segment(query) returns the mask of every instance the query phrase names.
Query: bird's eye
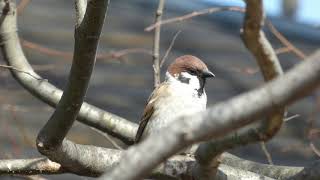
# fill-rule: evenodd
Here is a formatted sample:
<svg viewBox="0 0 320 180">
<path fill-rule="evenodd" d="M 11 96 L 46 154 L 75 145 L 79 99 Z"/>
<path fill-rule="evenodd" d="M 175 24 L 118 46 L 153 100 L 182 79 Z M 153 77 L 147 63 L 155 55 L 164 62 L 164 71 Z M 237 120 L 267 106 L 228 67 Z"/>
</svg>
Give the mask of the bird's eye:
<svg viewBox="0 0 320 180">
<path fill-rule="evenodd" d="M 188 69 L 189 74 L 194 75 L 196 75 L 198 73 L 194 70 L 190 69 L 189 71 Z"/>
</svg>

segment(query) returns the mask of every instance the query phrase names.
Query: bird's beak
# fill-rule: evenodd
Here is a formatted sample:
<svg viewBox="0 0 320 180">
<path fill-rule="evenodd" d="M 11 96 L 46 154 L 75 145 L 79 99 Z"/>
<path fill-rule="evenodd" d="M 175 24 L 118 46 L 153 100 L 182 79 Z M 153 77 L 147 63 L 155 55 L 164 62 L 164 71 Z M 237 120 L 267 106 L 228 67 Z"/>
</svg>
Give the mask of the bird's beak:
<svg viewBox="0 0 320 180">
<path fill-rule="evenodd" d="M 212 78 L 216 76 L 210 71 L 208 70 L 203 70 L 202 75 L 203 78 Z"/>
</svg>

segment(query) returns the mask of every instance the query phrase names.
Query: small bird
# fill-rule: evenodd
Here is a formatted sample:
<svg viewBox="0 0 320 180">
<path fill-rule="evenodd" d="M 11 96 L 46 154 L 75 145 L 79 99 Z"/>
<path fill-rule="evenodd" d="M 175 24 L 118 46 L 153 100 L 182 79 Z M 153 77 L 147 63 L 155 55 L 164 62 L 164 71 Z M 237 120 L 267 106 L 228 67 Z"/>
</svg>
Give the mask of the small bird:
<svg viewBox="0 0 320 180">
<path fill-rule="evenodd" d="M 162 128 L 168 126 L 181 115 L 187 115 L 206 110 L 207 98 L 204 87 L 207 79 L 216 76 L 210 71 L 209 71 L 205 63 L 195 56 L 189 55 L 185 55 L 177 58 L 168 68 L 165 76 L 165 81 L 158 86 L 152 93 L 147 102 L 147 104 L 144 110 L 135 139 L 135 144 L 142 140 L 150 134 L 160 132 Z"/>
</svg>

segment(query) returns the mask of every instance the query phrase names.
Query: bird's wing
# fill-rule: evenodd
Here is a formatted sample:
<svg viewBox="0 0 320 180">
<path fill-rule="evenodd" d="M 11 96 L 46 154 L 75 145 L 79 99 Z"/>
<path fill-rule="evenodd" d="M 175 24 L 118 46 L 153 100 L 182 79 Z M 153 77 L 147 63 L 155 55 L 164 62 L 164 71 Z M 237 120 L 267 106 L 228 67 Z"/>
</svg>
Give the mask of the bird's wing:
<svg viewBox="0 0 320 180">
<path fill-rule="evenodd" d="M 137 143 L 140 141 L 144 131 L 147 125 L 155 110 L 155 108 L 154 106 L 157 101 L 162 98 L 163 98 L 164 94 L 166 94 L 168 93 L 163 91 L 167 91 L 168 87 L 168 84 L 164 82 L 165 83 L 160 84 L 152 93 L 148 99 L 147 104 L 144 110 L 141 120 L 140 120 L 138 129 L 136 135 L 135 139 L 135 143 Z"/>
</svg>

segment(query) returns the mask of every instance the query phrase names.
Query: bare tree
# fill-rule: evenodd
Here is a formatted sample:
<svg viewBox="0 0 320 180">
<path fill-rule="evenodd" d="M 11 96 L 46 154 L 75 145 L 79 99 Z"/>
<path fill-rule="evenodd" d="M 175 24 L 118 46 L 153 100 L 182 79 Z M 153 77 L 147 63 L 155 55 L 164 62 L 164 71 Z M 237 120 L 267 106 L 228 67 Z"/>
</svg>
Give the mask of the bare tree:
<svg viewBox="0 0 320 180">
<path fill-rule="evenodd" d="M 126 143 L 131 144 L 138 125 L 123 118 L 83 102 L 94 66 L 99 39 L 109 4 L 109 0 L 75 0 L 76 15 L 75 38 L 72 67 L 69 76 L 67 85 L 63 92 L 38 75 L 30 65 L 22 50 L 17 32 L 16 13 L 15 3 L 7 0 L 0 0 L 1 17 L 0 22 L 0 41 L 1 51 L 7 64 L 1 66 L 9 69 L 16 80 L 29 92 L 49 105 L 55 107 L 55 111 L 37 136 L 36 146 L 43 157 L 31 159 L 6 159 L 0 160 L 0 174 L 24 174 L 22 175 L 72 173 L 80 175 L 96 177 L 102 175 L 100 179 L 140 179 L 146 177 L 164 177 L 168 178 L 221 179 L 302 179 L 319 179 L 319 162 L 315 162 L 311 167 L 291 167 L 271 165 L 267 165 L 241 159 L 225 152 L 226 150 L 251 143 L 256 143 L 269 140 L 278 132 L 283 122 L 285 107 L 314 91 L 320 83 L 320 51 L 316 52 L 287 72 L 283 72 L 275 52 L 262 30 L 264 19 L 262 0 L 246 0 L 246 9 L 241 36 L 245 45 L 257 61 L 266 82 L 263 86 L 210 107 L 204 112 L 181 117 L 164 132 L 157 135 L 152 135 L 138 145 L 132 146 L 127 150 L 119 150 L 87 145 L 77 144 L 65 138 L 75 120 L 97 129 Z M 159 82 L 161 63 L 159 56 L 159 50 L 161 15 L 164 4 L 164 0 L 159 0 L 159 6 L 157 11 L 153 58 L 154 62 L 155 87 Z M 195 143 L 202 143 L 193 156 L 174 155 L 180 150 Z"/>
</svg>

